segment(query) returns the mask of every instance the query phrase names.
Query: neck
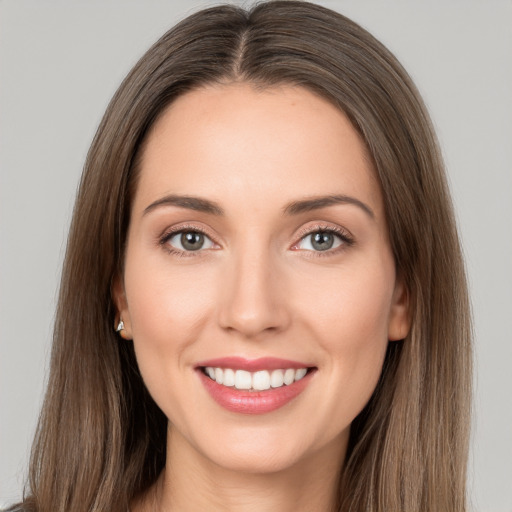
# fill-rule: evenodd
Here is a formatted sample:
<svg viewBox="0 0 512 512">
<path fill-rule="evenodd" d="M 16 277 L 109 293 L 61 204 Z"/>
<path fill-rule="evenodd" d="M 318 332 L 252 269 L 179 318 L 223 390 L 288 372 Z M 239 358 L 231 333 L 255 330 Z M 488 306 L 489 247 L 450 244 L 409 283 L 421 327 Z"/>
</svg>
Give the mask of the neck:
<svg viewBox="0 0 512 512">
<path fill-rule="evenodd" d="M 184 440 L 179 433 L 175 432 L 168 436 L 167 464 L 157 483 L 144 497 L 132 506 L 132 512 L 194 512 L 201 510 L 231 512 L 252 512 L 270 509 L 274 512 L 304 512 L 314 510 L 320 512 L 331 512 L 335 510 L 338 498 L 340 470 L 340 461 L 344 458 L 346 447 L 346 440 L 337 439 L 317 452 L 287 468 L 277 471 L 253 473 L 245 471 L 238 471 L 222 467 L 205 457 Z"/>
</svg>

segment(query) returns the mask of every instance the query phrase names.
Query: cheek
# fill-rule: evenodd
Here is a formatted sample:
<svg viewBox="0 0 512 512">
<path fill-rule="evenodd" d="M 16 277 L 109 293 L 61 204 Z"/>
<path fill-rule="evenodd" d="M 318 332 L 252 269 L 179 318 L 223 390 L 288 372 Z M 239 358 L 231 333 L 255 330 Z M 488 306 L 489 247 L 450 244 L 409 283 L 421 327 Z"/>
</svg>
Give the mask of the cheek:
<svg viewBox="0 0 512 512">
<path fill-rule="evenodd" d="M 387 344 L 388 323 L 395 282 L 395 275 L 393 263 L 380 261 L 356 267 L 342 268 L 338 271 L 331 271 L 324 275 L 316 274 L 313 281 L 304 283 L 303 293 L 297 294 L 303 301 L 306 297 L 307 304 L 301 316 L 307 316 L 319 332 L 319 337 L 331 354 L 342 353 L 346 349 L 357 351 L 367 345 Z M 297 301 L 298 308 L 301 302 Z"/>
<path fill-rule="evenodd" d="M 183 421 L 190 413 L 190 403 L 182 398 L 188 396 L 188 391 L 193 385 L 194 372 L 190 371 L 190 349 L 204 331 L 212 306 L 215 302 L 212 295 L 213 285 L 211 276 L 192 265 L 182 267 L 178 270 L 167 261 L 166 256 L 143 257 L 134 250 L 126 261 L 125 276 L 125 288 L 132 330 L 134 348 L 138 366 L 147 389 L 152 397 L 172 423 L 180 424 L 182 432 L 187 429 Z"/>
<path fill-rule="evenodd" d="M 212 278 L 192 265 L 182 267 L 178 270 L 167 262 L 165 256 L 138 258 L 136 252 L 131 259 L 126 261 L 125 278 L 125 287 L 137 360 L 141 369 L 166 366 L 167 371 L 169 366 L 180 365 L 184 363 L 180 356 L 187 346 L 195 341 L 203 329 L 214 300 L 211 291 L 213 287 L 209 282 Z"/>
<path fill-rule="evenodd" d="M 322 293 L 309 294 L 308 307 L 303 313 L 303 317 L 308 319 L 308 327 L 325 355 L 325 367 L 330 379 L 329 387 L 336 392 L 331 396 L 334 402 L 339 403 L 340 407 L 332 407 L 343 415 L 343 421 L 350 423 L 362 409 L 372 395 L 381 373 L 388 342 L 388 321 L 394 287 L 394 265 L 368 265 L 364 271 L 339 272 L 338 277 L 325 279 Z"/>
</svg>

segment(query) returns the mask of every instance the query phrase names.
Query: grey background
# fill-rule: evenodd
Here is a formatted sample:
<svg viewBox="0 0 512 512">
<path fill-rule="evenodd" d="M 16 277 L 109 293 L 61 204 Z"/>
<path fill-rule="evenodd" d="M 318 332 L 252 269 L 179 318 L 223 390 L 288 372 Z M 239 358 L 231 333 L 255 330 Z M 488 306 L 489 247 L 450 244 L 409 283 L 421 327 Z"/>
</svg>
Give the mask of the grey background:
<svg viewBox="0 0 512 512">
<path fill-rule="evenodd" d="M 105 107 L 122 78 L 148 46 L 181 17 L 213 2 L 104 0 L 94 1 L 0 0 L 0 441 L 0 506 L 20 497 L 32 434 L 43 394 L 58 280 L 75 190 L 86 152 Z M 470 490 L 475 510 L 490 512 L 512 512 L 512 200 L 512 2 L 507 0 L 422 1 L 335 0 L 318 2 L 352 17 L 376 35 L 394 52 L 413 76 L 431 111 L 445 155 L 467 261 L 474 310 L 476 341 L 476 393 L 470 476 Z"/>
</svg>

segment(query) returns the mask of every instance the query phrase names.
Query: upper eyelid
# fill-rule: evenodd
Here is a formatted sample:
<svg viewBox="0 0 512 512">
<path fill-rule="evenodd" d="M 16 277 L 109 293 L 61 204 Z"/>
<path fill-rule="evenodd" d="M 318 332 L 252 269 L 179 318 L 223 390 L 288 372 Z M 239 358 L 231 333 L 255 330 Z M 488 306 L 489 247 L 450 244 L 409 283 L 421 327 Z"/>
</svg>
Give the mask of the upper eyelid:
<svg viewBox="0 0 512 512">
<path fill-rule="evenodd" d="M 162 241 L 166 241 L 177 234 L 185 232 L 197 232 L 202 234 L 206 236 L 211 239 L 214 243 L 219 244 L 217 237 L 211 234 L 210 230 L 206 229 L 202 227 L 185 224 L 183 225 L 173 226 L 165 229 L 158 238 Z"/>
<path fill-rule="evenodd" d="M 319 231 L 330 232 L 340 235 L 344 235 L 352 240 L 353 236 L 348 229 L 338 226 L 319 222 L 317 224 L 302 228 L 296 233 L 295 237 L 297 241 L 309 235 Z"/>
</svg>

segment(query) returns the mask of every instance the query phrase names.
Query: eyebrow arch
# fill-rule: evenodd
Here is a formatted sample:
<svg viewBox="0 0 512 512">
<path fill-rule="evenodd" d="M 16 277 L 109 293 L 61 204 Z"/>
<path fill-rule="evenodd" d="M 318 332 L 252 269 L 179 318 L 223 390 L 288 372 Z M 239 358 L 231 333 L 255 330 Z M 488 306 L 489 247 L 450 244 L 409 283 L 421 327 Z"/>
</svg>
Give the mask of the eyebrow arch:
<svg viewBox="0 0 512 512">
<path fill-rule="evenodd" d="M 373 219 L 375 218 L 375 214 L 371 208 L 363 202 L 353 197 L 344 195 L 329 195 L 325 196 L 320 196 L 298 201 L 294 201 L 285 206 L 284 211 L 284 215 L 295 215 L 338 204 L 351 204 L 360 208 Z"/>
<path fill-rule="evenodd" d="M 294 201 L 284 207 L 283 212 L 286 215 L 295 215 L 338 204 L 352 204 L 360 208 L 373 219 L 375 218 L 374 213 L 370 207 L 363 202 L 350 196 L 340 195 L 329 195 L 309 198 L 304 200 Z M 224 210 L 215 202 L 205 199 L 192 196 L 185 196 L 172 194 L 164 197 L 152 203 L 144 209 L 143 216 L 157 208 L 163 206 L 175 206 L 220 216 L 224 216 Z"/>
<path fill-rule="evenodd" d="M 143 215 L 145 215 L 157 208 L 161 206 L 175 206 L 220 216 L 224 215 L 224 210 L 216 203 L 212 201 L 192 196 L 172 195 L 168 195 L 152 203 L 144 209 Z"/>
</svg>

